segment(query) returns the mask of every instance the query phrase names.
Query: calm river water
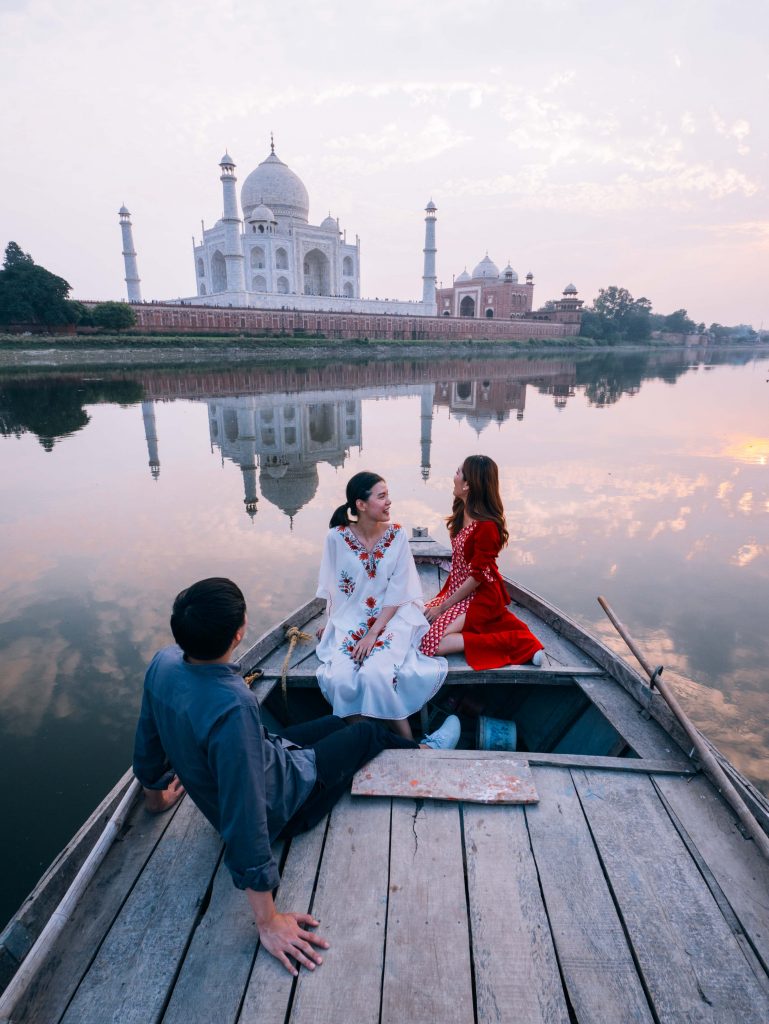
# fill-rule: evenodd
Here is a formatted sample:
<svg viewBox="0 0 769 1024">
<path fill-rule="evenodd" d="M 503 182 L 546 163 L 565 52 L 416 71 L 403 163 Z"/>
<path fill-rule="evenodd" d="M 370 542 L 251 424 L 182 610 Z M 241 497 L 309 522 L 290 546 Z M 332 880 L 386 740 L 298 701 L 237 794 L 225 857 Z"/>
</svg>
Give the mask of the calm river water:
<svg viewBox="0 0 769 1024">
<path fill-rule="evenodd" d="M 486 453 L 499 462 L 511 541 L 501 558 L 502 569 L 577 617 L 617 649 L 622 649 L 595 600 L 604 593 L 654 664 L 661 662 L 693 718 L 748 776 L 769 790 L 769 415 L 769 358 L 765 355 L 694 352 L 370 364 L 277 369 L 36 376 L 0 377 L 0 464 L 2 468 L 0 618 L 0 818 L 2 825 L 0 924 L 11 915 L 49 862 L 129 764 L 144 665 L 156 648 L 170 642 L 167 620 L 174 593 L 199 577 L 228 574 L 241 585 L 248 597 L 251 639 L 313 594 L 324 532 L 349 476 L 363 467 L 381 472 L 389 482 L 395 519 L 447 539 L 441 517 L 450 510 L 452 473 L 467 453 Z"/>
</svg>

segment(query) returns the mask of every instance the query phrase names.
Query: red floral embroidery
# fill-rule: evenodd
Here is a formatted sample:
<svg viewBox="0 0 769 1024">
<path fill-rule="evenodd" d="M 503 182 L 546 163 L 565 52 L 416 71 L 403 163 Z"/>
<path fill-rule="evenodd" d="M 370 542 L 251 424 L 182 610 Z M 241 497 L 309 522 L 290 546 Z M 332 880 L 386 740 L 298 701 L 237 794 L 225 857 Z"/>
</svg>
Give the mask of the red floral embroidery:
<svg viewBox="0 0 769 1024">
<path fill-rule="evenodd" d="M 384 556 L 385 551 L 390 547 L 401 528 L 400 524 L 393 523 L 387 529 L 381 538 L 370 552 L 366 551 L 361 543 L 349 527 L 341 526 L 337 528 L 348 546 L 358 557 L 361 563 L 365 565 L 367 574 L 370 579 L 375 579 L 377 571 L 377 564 Z"/>
</svg>

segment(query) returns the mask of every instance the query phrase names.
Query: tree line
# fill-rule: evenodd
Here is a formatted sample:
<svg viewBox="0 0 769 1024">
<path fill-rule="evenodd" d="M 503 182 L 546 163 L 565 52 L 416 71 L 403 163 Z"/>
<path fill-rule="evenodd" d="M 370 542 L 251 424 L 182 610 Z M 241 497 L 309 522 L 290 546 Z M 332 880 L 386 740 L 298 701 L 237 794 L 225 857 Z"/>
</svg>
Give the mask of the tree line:
<svg viewBox="0 0 769 1024">
<path fill-rule="evenodd" d="M 13 241 L 6 246 L 3 267 L 0 271 L 0 326 L 7 325 L 52 328 L 73 324 L 77 327 L 89 327 L 119 331 L 135 326 L 136 316 L 129 304 L 121 302 L 101 302 L 90 308 L 68 297 L 71 287 L 68 282 L 40 266 Z M 714 322 L 708 329 L 704 323 L 695 323 L 683 308 L 666 315 L 653 312 L 651 301 L 644 297 L 635 299 L 627 289 L 612 285 L 601 289 L 591 306 L 582 310 L 581 335 L 611 345 L 622 343 L 642 343 L 649 340 L 654 332 L 677 334 L 707 334 L 718 343 L 738 338 L 757 340 L 759 334 L 748 327 L 726 327 Z"/>
<path fill-rule="evenodd" d="M 90 308 L 68 297 L 72 288 L 67 281 L 39 265 L 13 241 L 7 245 L 0 277 L 0 326 L 25 326 L 50 329 L 71 325 L 119 331 L 133 326 L 137 320 L 135 314 L 129 305 L 119 302 L 102 302 Z"/>
</svg>

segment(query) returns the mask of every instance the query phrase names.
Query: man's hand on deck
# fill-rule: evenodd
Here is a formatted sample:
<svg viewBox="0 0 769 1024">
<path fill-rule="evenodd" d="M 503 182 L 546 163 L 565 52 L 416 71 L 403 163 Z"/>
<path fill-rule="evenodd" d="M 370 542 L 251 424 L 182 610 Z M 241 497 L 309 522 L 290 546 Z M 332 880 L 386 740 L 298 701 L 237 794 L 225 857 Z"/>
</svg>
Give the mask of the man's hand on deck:
<svg viewBox="0 0 769 1024">
<path fill-rule="evenodd" d="M 185 790 L 178 777 L 175 777 L 165 790 L 156 790 L 144 789 L 145 807 L 150 813 L 157 814 L 166 811 L 176 804 L 180 798 L 184 795 Z"/>
<path fill-rule="evenodd" d="M 320 923 L 312 915 L 289 912 L 284 914 L 276 912 L 268 922 L 260 924 L 257 922 L 261 944 L 295 977 L 298 973 L 297 969 L 288 957 L 292 957 L 299 964 L 311 970 L 323 963 L 323 957 L 314 949 L 312 944 L 327 950 L 329 944 L 325 939 L 315 933 L 307 931 L 307 927 L 317 927 Z"/>
</svg>

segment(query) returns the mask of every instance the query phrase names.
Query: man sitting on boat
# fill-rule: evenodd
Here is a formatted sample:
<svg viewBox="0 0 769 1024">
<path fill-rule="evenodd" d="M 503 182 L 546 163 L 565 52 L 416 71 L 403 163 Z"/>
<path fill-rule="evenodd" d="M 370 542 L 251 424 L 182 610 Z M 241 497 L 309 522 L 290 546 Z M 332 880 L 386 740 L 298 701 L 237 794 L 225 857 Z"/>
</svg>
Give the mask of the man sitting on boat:
<svg viewBox="0 0 769 1024">
<path fill-rule="evenodd" d="M 281 736 L 269 734 L 261 723 L 258 703 L 231 660 L 246 630 L 246 604 L 241 590 L 230 579 L 212 578 L 197 582 L 176 596 L 170 626 L 177 644 L 158 651 L 147 670 L 134 751 L 133 771 L 144 788 L 146 807 L 154 814 L 171 808 L 186 791 L 225 843 L 224 859 L 237 887 L 245 890 L 254 914 L 261 944 L 295 976 L 297 969 L 289 957 L 308 969 L 323 962 L 315 947 L 328 948 L 327 940 L 308 930 L 319 923 L 309 914 L 276 911 L 272 895 L 280 877 L 270 844 L 279 837 L 289 838 L 309 829 L 322 819 L 346 790 L 356 770 L 385 748 L 415 749 L 418 743 L 395 734 L 378 722 L 367 720 L 348 725 L 334 715 L 285 729 Z M 422 745 L 455 746 L 459 722 L 449 720 Z"/>
</svg>

